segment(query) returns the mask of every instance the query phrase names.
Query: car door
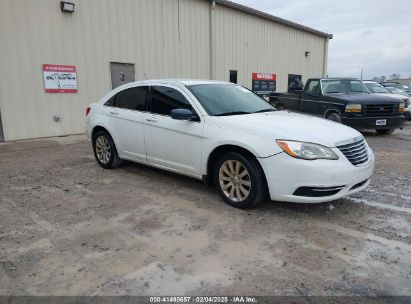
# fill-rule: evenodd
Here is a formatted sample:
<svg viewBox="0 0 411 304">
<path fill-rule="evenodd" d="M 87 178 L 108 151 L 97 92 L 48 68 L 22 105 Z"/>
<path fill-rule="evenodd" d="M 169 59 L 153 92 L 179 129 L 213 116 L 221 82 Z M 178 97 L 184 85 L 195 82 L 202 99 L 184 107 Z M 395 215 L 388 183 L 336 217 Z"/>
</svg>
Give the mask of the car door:
<svg viewBox="0 0 411 304">
<path fill-rule="evenodd" d="M 288 74 L 288 87 L 287 92 L 282 95 L 286 109 L 293 110 L 297 111 L 300 110 L 300 98 L 303 91 L 303 84 L 301 80 L 301 75 Z"/>
<path fill-rule="evenodd" d="M 293 92 L 289 93 L 285 93 L 281 96 L 280 101 L 279 103 L 283 103 L 286 109 L 298 111 L 299 109 L 300 98 L 300 94 L 297 92 Z"/>
<path fill-rule="evenodd" d="M 148 86 L 136 86 L 121 91 L 114 96 L 108 101 L 109 108 L 108 115 L 111 117 L 110 122 L 110 132 L 116 145 L 117 150 L 119 155 L 142 161 L 146 161 L 146 151 L 144 139 L 145 118 L 150 87 Z"/>
<path fill-rule="evenodd" d="M 313 114 L 318 115 L 322 115 L 322 111 L 321 110 L 323 102 L 322 99 L 321 94 L 320 81 L 318 80 L 311 80 L 307 85 L 306 89 L 304 91 L 301 96 L 300 105 L 300 110 L 301 112 Z"/>
<path fill-rule="evenodd" d="M 165 167 L 191 175 L 201 177 L 201 151 L 204 120 L 200 117 L 199 121 L 176 120 L 171 118 L 170 113 L 172 109 L 183 108 L 189 109 L 196 113 L 198 113 L 189 101 L 189 96 L 182 90 L 172 86 L 166 85 L 158 85 L 152 87 L 149 106 L 150 114 L 146 117 L 147 124 L 145 132 L 145 139 L 147 155 L 147 161 L 153 164 L 160 166 Z"/>
</svg>

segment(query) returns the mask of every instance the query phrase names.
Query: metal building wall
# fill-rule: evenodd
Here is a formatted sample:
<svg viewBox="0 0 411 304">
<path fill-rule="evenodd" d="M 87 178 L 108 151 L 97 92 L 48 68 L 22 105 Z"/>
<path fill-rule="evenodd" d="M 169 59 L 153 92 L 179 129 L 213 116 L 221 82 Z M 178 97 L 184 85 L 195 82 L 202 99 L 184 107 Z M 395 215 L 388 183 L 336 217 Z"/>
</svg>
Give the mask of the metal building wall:
<svg viewBox="0 0 411 304">
<path fill-rule="evenodd" d="M 326 74 L 326 63 L 328 39 L 311 33 L 277 23 L 227 7 L 217 5 L 214 13 L 215 26 L 213 32 L 215 36 L 215 74 L 218 79 L 229 80 L 229 70 L 238 70 L 238 81 L 243 85 L 251 88 L 252 72 L 267 73 L 277 74 L 277 91 L 286 91 L 288 84 L 288 74 L 297 74 L 303 76 L 303 81 L 310 77 L 322 76 Z M 306 51 L 310 51 L 310 56 L 305 56 Z"/>
<path fill-rule="evenodd" d="M 144 71 L 149 78 L 177 77 L 186 78 L 209 78 L 210 73 L 209 52 L 209 2 L 201 0 L 89 0 L 75 1 L 75 13 L 69 14 L 60 12 L 60 0 L 0 0 L 0 64 L 2 73 L 0 75 L 0 107 L 5 139 L 11 140 L 79 133 L 83 133 L 85 110 L 87 105 L 98 100 L 111 89 L 109 62 L 135 63 L 136 80 L 144 79 Z M 78 94 L 48 94 L 44 92 L 42 73 L 42 64 L 52 64 L 75 65 L 77 69 L 78 83 Z M 53 115 L 60 115 L 61 122 L 54 122 Z"/>
<path fill-rule="evenodd" d="M 238 70 L 239 83 L 251 88 L 251 72 L 277 73 L 277 91 L 287 90 L 287 74 L 302 74 L 304 79 L 313 76 L 323 75 L 326 62 L 326 38 L 239 11 L 219 4 L 214 9 L 211 1 L 191 0 L 70 0 L 76 4 L 74 14 L 61 13 L 59 0 L 0 0 L 0 64 L 2 71 L 0 75 L 0 107 L 5 139 L 12 140 L 82 133 L 86 105 L 98 100 L 111 89 L 109 62 L 135 63 L 136 80 L 144 79 L 144 73 L 150 78 L 210 78 L 229 80 L 229 69 Z M 78 94 L 49 94 L 44 92 L 42 64 L 74 65 L 77 69 Z M 58 123 L 53 120 L 54 114 L 62 118 Z M 303 55 L 307 49 L 312 55 L 307 58 Z"/>
</svg>

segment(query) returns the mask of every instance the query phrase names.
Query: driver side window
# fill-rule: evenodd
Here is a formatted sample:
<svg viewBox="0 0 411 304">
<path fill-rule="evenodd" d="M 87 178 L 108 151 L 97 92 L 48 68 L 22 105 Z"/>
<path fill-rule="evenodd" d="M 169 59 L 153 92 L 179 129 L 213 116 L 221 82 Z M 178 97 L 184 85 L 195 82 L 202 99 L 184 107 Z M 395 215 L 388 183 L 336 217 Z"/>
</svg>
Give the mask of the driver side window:
<svg viewBox="0 0 411 304">
<path fill-rule="evenodd" d="M 314 81 L 310 81 L 310 82 L 307 89 L 306 93 L 310 95 L 317 96 L 321 95 L 320 94 L 320 84 L 318 80 L 312 80 Z"/>
<path fill-rule="evenodd" d="M 192 110 L 192 108 L 190 104 L 182 94 L 178 91 L 172 88 L 163 86 L 155 86 L 152 92 L 151 109 L 151 113 L 159 114 L 164 115 L 170 115 L 171 110 L 179 108 L 189 109 Z"/>
</svg>

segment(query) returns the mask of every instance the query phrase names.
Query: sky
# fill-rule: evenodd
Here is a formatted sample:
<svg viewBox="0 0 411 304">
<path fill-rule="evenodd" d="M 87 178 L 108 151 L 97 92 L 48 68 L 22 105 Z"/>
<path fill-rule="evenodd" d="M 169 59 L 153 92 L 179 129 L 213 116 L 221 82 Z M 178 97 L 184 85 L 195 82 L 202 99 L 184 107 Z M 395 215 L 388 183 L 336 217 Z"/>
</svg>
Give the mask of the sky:
<svg viewBox="0 0 411 304">
<path fill-rule="evenodd" d="M 328 62 L 328 76 L 360 77 L 362 68 L 364 70 L 363 79 L 370 79 L 376 76 L 389 76 L 398 72 L 402 78 L 411 78 L 411 0 L 346 0 L 342 1 L 320 0 L 295 0 L 291 1 L 277 0 L 231 0 L 233 1 L 259 10 L 324 32 L 333 34 L 334 38 L 330 40 Z"/>
</svg>

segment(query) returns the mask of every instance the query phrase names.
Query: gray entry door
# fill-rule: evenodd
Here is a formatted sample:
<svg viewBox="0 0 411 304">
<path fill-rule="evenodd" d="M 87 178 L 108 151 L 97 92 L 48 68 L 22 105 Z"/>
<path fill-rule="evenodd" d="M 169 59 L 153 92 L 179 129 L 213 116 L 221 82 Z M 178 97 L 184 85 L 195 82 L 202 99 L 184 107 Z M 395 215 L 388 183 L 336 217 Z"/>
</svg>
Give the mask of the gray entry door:
<svg viewBox="0 0 411 304">
<path fill-rule="evenodd" d="M 123 63 L 111 62 L 110 65 L 111 75 L 112 89 L 113 89 L 124 84 L 135 81 L 135 73 L 134 64 L 128 63 Z"/>
</svg>

